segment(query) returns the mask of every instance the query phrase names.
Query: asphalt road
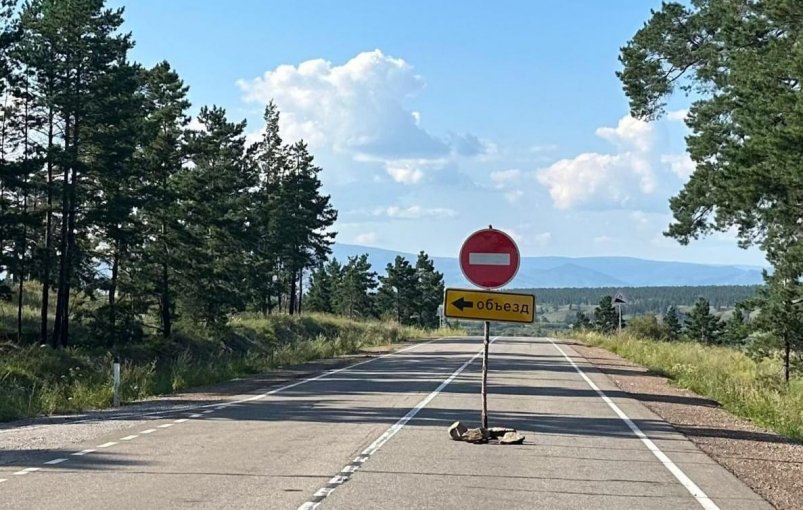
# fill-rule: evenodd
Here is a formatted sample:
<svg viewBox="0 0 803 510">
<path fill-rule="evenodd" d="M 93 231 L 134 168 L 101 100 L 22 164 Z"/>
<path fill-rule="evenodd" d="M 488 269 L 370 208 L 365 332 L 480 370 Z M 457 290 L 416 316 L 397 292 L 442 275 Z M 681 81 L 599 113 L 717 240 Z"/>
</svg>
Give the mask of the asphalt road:
<svg viewBox="0 0 803 510">
<path fill-rule="evenodd" d="M 0 508 L 31 509 L 195 508 L 468 509 L 592 508 L 597 509 L 752 509 L 771 508 L 768 504 L 635 399 L 620 390 L 566 344 L 546 339 L 500 338 L 491 346 L 488 404 L 491 426 L 513 426 L 527 437 L 520 446 L 478 445 L 450 441 L 446 428 L 457 419 L 473 427 L 479 423 L 480 339 L 442 339 L 288 385 L 238 397 L 221 397 L 220 402 L 145 423 L 133 422 L 130 429 L 94 439 L 76 448 L 40 451 L 23 463 L 0 463 Z"/>
</svg>

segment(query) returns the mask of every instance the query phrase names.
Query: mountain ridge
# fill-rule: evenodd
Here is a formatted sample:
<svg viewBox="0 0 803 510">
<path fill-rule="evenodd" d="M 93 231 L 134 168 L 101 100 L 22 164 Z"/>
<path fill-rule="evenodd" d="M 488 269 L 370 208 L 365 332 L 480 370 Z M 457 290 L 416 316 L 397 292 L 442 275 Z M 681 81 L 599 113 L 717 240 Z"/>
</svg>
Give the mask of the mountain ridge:
<svg viewBox="0 0 803 510">
<path fill-rule="evenodd" d="M 544 256 L 540 257 L 522 257 L 519 272 L 509 288 L 611 287 L 689 286 L 754 285 L 763 283 L 762 268 L 740 265 L 705 264 L 673 261 L 661 261 L 631 257 L 568 257 Z M 392 250 L 348 244 L 336 243 L 333 247 L 333 256 L 343 262 L 349 257 L 367 253 L 373 269 L 381 274 L 398 254 L 413 262 L 418 255 Z M 462 274 L 456 257 L 432 257 L 437 270 L 442 272 L 447 286 L 464 286 L 469 284 Z"/>
</svg>

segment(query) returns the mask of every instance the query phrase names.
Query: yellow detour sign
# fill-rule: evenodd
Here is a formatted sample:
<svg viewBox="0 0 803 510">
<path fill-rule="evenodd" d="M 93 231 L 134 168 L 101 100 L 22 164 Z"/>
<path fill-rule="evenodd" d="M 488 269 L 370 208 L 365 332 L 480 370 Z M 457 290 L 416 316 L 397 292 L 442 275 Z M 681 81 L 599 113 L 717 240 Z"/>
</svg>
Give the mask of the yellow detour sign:
<svg viewBox="0 0 803 510">
<path fill-rule="evenodd" d="M 444 314 L 448 318 L 490 321 L 525 323 L 534 323 L 535 309 L 535 296 L 530 294 L 519 294 L 476 290 L 446 289 L 445 295 Z"/>
</svg>

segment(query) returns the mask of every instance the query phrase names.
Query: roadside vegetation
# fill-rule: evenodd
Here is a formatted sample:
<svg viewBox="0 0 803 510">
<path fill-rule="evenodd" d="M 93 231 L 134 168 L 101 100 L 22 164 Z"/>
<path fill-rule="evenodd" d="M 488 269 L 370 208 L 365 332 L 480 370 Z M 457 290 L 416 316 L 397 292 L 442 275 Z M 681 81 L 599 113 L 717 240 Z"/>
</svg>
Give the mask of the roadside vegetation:
<svg viewBox="0 0 803 510">
<path fill-rule="evenodd" d="M 707 345 L 690 341 L 661 341 L 646 339 L 630 331 L 617 335 L 608 335 L 596 332 L 582 332 L 572 336 L 587 344 L 604 348 L 660 374 L 667 376 L 678 385 L 719 402 L 724 408 L 735 415 L 747 418 L 758 424 L 790 438 L 803 440 L 803 377 L 793 377 L 788 384 L 784 381 L 782 363 L 779 357 L 753 358 L 744 351 L 731 347 Z"/>
<path fill-rule="evenodd" d="M 228 326 L 213 333 L 182 323 L 176 324 L 176 341 L 164 342 L 153 336 L 147 344 L 119 348 L 118 353 L 122 358 L 122 399 L 126 402 L 174 392 L 191 387 L 212 384 L 318 359 L 356 353 L 370 346 L 385 346 L 404 341 L 450 335 L 456 332 L 445 330 L 428 330 L 381 321 L 355 320 L 326 315 L 314 314 L 301 316 L 277 315 L 269 317 L 246 315 L 234 317 Z M 0 422 L 45 414 L 66 413 L 109 407 L 112 402 L 111 369 L 114 357 L 110 352 L 74 347 L 59 350 L 37 345 L 19 346 L 8 342 L 0 345 Z"/>
</svg>

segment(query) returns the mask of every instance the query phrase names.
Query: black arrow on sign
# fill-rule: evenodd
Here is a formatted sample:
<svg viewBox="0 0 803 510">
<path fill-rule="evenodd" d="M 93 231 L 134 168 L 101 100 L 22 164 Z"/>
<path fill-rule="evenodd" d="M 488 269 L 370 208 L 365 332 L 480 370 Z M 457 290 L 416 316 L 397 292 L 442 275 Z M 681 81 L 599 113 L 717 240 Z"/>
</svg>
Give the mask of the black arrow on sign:
<svg viewBox="0 0 803 510">
<path fill-rule="evenodd" d="M 461 311 L 462 311 L 466 308 L 473 308 L 474 306 L 474 302 L 472 301 L 467 301 L 462 297 L 460 297 L 460 298 L 453 302 L 452 304 Z"/>
</svg>

